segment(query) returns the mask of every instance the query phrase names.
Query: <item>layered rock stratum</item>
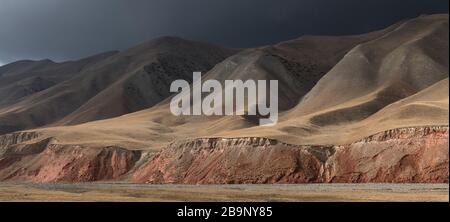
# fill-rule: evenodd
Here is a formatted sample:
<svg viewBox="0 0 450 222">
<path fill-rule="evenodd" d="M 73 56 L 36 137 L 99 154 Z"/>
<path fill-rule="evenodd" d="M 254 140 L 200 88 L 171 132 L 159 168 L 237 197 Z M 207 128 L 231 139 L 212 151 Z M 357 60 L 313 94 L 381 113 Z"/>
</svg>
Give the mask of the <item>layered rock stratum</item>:
<svg viewBox="0 0 450 222">
<path fill-rule="evenodd" d="M 248 138 L 201 138 L 193 140 L 173 142 L 156 153 L 124 149 L 119 147 L 107 147 L 91 148 L 78 146 L 60 145 L 52 138 L 40 140 L 36 134 L 18 133 L 0 137 L 2 151 L 0 155 L 0 181 L 63 182 L 83 182 L 113 180 L 128 181 L 138 183 L 167 184 L 227 184 L 314 183 L 422 182 L 437 183 L 448 183 L 449 173 L 448 126 L 429 126 L 423 127 L 403 128 L 385 131 L 348 145 L 297 145 L 287 144 L 273 139 L 252 137 Z"/>
</svg>

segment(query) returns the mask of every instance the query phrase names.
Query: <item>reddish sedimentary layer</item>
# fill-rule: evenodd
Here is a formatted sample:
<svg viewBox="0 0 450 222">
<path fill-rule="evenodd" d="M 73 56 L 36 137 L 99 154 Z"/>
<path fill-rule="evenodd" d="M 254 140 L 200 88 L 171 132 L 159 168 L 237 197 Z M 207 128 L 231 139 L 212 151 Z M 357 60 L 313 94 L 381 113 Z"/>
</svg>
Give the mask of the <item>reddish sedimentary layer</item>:
<svg viewBox="0 0 450 222">
<path fill-rule="evenodd" d="M 448 183 L 449 179 L 449 158 L 448 127 L 425 127 L 423 128 L 407 128 L 391 130 L 372 136 L 358 142 L 348 145 L 334 147 L 336 151 L 334 155 L 329 159 L 325 165 L 325 173 L 324 178 L 326 182 L 353 183 L 376 182 L 399 182 L 397 183 L 425 182 Z"/>
<path fill-rule="evenodd" d="M 48 138 L 35 143 L 16 144 L 4 143 L 9 145 L 5 147 L 1 148 L 0 155 L 0 180 L 28 181 L 35 182 L 82 182 L 104 180 L 113 180 L 118 179 L 130 170 L 140 157 L 140 152 L 132 151 L 117 147 L 91 148 L 85 148 L 80 146 L 62 145 L 56 145 L 54 139 Z M 27 136 L 17 134 L 16 136 L 24 138 Z"/>
<path fill-rule="evenodd" d="M 106 180 L 124 180 L 139 183 L 217 184 L 254 183 L 266 184 L 275 183 L 354 183 L 377 182 L 413 182 L 448 183 L 449 167 L 448 127 L 435 126 L 395 129 L 380 133 L 348 145 L 310 146 L 288 144 L 265 138 L 208 138 L 174 142 L 156 154 L 139 151 L 132 151 L 118 147 L 108 147 L 96 148 L 71 145 L 59 145 L 54 138 L 40 139 L 38 134 L 25 132 L 0 136 L 0 181 L 65 182 L 80 182 Z"/>
<path fill-rule="evenodd" d="M 419 128 L 408 128 L 389 130 L 348 145 L 336 146 L 299 146 L 286 144 L 263 138 L 222 139 L 218 138 L 202 139 L 172 144 L 158 154 L 150 161 L 136 170 L 132 178 L 134 182 L 158 183 L 207 184 L 248 183 L 328 183 L 332 182 L 347 183 L 382 182 L 416 182 L 447 183 L 449 178 L 448 127 L 423 127 Z"/>
</svg>

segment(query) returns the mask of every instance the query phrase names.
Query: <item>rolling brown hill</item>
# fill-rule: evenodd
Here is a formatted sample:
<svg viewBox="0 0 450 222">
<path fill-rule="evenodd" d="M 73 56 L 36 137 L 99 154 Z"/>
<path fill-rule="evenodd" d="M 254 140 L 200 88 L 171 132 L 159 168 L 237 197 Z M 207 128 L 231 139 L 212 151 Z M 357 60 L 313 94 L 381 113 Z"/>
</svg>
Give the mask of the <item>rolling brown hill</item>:
<svg viewBox="0 0 450 222">
<path fill-rule="evenodd" d="M 88 59 L 75 63 L 65 63 L 59 64 L 48 61 L 31 63 L 24 61 L 1 67 L 2 85 L 5 84 L 5 88 L 1 90 L 2 94 L 2 102 L 5 106 L 0 107 L 0 134 L 18 130 L 45 126 L 51 124 L 67 125 L 114 117 L 153 106 L 168 96 L 170 83 L 176 79 L 190 79 L 193 71 L 207 71 L 224 59 L 238 50 L 226 49 L 208 44 L 189 41 L 173 37 L 163 37 L 145 43 L 125 51 L 100 56 L 103 60 L 89 66 L 83 64 L 94 59 Z M 16 87 L 6 84 L 21 77 L 20 81 L 15 81 Z M 25 90 L 31 91 L 32 93 L 16 95 Z M 26 87 L 31 89 L 22 89 Z"/>
<path fill-rule="evenodd" d="M 0 95 L 2 99 L 0 101 L 0 107 L 4 107 L 13 104 L 26 97 L 52 87 L 75 76 L 83 70 L 113 55 L 118 52 L 107 52 L 77 61 L 72 61 L 60 63 L 56 63 L 50 60 L 34 61 L 29 60 L 19 61 L 0 67 Z"/>
<path fill-rule="evenodd" d="M 448 77 L 448 36 L 448 17 L 444 16 L 426 16 L 407 22 L 380 38 L 360 45 L 351 51 L 325 76 L 318 83 L 297 107 L 294 113 L 302 115 L 336 106 L 353 101 L 357 101 L 355 109 L 369 111 L 359 116 L 351 112 L 352 107 L 348 108 L 348 117 L 342 121 L 357 121 L 365 118 L 388 104 L 416 93 L 447 77 Z M 360 98 L 370 94 L 377 95 L 372 100 L 363 102 Z M 337 124 L 339 123 L 321 123 L 317 124 Z M 329 100 L 322 99 L 327 97 Z"/>
</svg>

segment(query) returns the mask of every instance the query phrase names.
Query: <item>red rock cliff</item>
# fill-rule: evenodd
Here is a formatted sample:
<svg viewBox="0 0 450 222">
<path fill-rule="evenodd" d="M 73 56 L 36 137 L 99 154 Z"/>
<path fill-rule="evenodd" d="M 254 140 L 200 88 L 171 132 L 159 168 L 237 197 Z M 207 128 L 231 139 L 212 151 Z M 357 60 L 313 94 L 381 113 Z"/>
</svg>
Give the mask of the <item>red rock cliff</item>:
<svg viewBox="0 0 450 222">
<path fill-rule="evenodd" d="M 190 141 L 178 141 L 171 144 L 156 154 L 150 154 L 143 151 L 132 151 L 118 147 L 106 147 L 96 148 L 71 145 L 61 145 L 53 138 L 40 139 L 38 134 L 30 133 L 18 133 L 0 136 L 0 181 L 65 182 L 80 182 L 106 180 L 125 180 L 138 183 L 218 184 L 243 183 L 354 183 L 377 182 L 414 182 L 448 183 L 449 167 L 448 127 L 435 126 L 395 129 L 380 133 L 351 144 L 345 145 L 314 146 L 292 145 L 265 138 L 236 138 L 232 139 L 214 138 L 198 139 Z"/>
<path fill-rule="evenodd" d="M 448 127 L 422 127 L 389 130 L 348 145 L 338 146 L 298 146 L 286 144 L 263 138 L 222 139 L 216 138 L 174 143 L 162 151 L 146 164 L 137 169 L 132 178 L 134 182 L 160 183 L 213 184 L 236 183 L 318 183 L 327 182 L 351 183 L 374 182 L 417 182 L 448 183 L 449 172 L 448 133 Z"/>
</svg>

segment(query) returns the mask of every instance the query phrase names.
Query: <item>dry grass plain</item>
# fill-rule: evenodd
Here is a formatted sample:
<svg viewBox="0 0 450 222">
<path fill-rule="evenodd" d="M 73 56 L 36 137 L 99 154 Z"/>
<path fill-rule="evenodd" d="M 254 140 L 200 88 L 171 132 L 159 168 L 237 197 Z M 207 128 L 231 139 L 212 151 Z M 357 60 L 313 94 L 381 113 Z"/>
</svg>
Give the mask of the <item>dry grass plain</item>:
<svg viewBox="0 0 450 222">
<path fill-rule="evenodd" d="M 449 184 L 309 184 L 287 185 L 153 185 L 118 183 L 93 183 L 71 184 L 32 184 L 10 183 L 0 183 L 0 201 L 10 202 L 32 202 L 36 201 L 53 202 L 79 201 L 86 202 L 156 202 L 173 201 L 206 202 L 213 201 L 238 202 L 242 201 L 263 202 L 271 201 L 296 202 L 370 202 L 384 201 L 391 202 L 399 201 L 406 202 L 449 202 Z"/>
</svg>

